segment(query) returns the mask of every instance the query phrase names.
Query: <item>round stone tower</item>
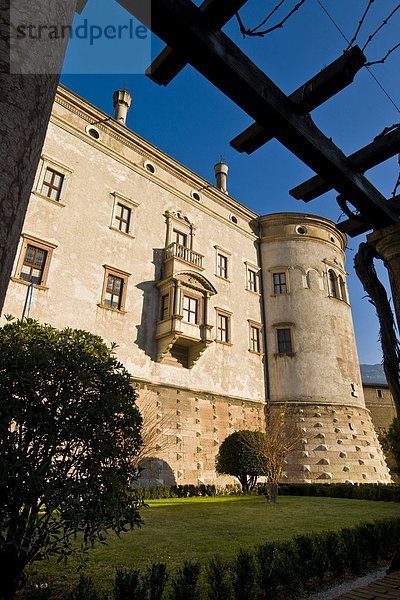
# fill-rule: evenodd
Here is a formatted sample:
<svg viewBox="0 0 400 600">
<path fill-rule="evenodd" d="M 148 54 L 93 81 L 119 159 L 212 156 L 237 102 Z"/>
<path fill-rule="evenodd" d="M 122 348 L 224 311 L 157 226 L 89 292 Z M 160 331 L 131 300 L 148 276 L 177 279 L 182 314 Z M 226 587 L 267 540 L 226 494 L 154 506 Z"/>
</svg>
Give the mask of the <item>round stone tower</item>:
<svg viewBox="0 0 400 600">
<path fill-rule="evenodd" d="M 365 406 L 348 293 L 346 285 L 345 258 L 346 236 L 340 232 L 331 221 L 317 216 L 294 213 L 280 213 L 261 217 L 261 251 L 270 401 L 272 410 L 286 404 L 288 418 L 294 419 L 301 432 L 300 449 L 288 455 L 285 479 L 294 482 L 390 482 L 390 476 L 369 413 Z"/>
</svg>

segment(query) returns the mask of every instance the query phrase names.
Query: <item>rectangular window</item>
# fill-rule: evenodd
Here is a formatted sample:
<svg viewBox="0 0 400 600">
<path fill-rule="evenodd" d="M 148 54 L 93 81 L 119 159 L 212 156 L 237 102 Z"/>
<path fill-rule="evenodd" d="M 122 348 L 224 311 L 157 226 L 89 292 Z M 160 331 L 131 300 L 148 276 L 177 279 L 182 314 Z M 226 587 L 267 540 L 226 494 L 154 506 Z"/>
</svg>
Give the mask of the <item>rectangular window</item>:
<svg viewBox="0 0 400 600">
<path fill-rule="evenodd" d="M 106 289 L 104 299 L 104 305 L 108 307 L 114 308 L 120 310 L 121 306 L 122 296 L 124 284 L 123 278 L 112 275 L 108 275 Z"/>
<path fill-rule="evenodd" d="M 179 231 L 174 229 L 173 232 L 173 237 L 172 241 L 182 246 L 187 247 L 187 234 L 185 234 Z"/>
<path fill-rule="evenodd" d="M 228 277 L 228 258 L 222 254 L 218 253 L 217 256 L 217 275 L 220 277 L 227 279 Z"/>
<path fill-rule="evenodd" d="M 38 238 L 22 233 L 22 243 L 14 275 L 11 279 L 16 282 L 21 282 L 32 283 L 43 288 L 46 286 L 50 263 L 52 258 L 52 253 L 57 246 L 49 242 L 44 241 Z"/>
<path fill-rule="evenodd" d="M 250 349 L 251 351 L 256 353 L 260 353 L 261 349 L 261 340 L 260 338 L 261 334 L 260 327 L 254 325 L 250 325 Z"/>
<path fill-rule="evenodd" d="M 59 201 L 64 180 L 64 175 L 48 167 L 47 166 L 45 173 L 42 184 L 41 190 L 41 194 L 55 201 Z"/>
<path fill-rule="evenodd" d="M 257 274 L 254 270 L 248 269 L 247 274 L 248 272 L 248 288 L 250 291 L 257 292 Z"/>
<path fill-rule="evenodd" d="M 168 318 L 169 314 L 169 294 L 166 294 L 161 297 L 161 313 L 160 317 L 162 321 Z"/>
<path fill-rule="evenodd" d="M 183 318 L 186 322 L 194 324 L 198 324 L 198 300 L 192 297 L 188 296 L 183 296 Z"/>
<path fill-rule="evenodd" d="M 378 398 L 382 398 L 383 396 L 382 390 L 381 389 L 377 389 L 376 392 Z"/>
<path fill-rule="evenodd" d="M 117 202 L 115 207 L 114 222 L 114 226 L 118 229 L 124 233 L 130 233 L 131 209 L 126 206 L 119 202 Z"/>
<path fill-rule="evenodd" d="M 230 342 L 230 316 L 217 312 L 217 341 L 226 343 Z"/>
<path fill-rule="evenodd" d="M 273 284 L 274 294 L 286 294 L 287 292 L 286 273 L 282 272 L 283 273 L 274 273 L 273 276 Z"/>
<path fill-rule="evenodd" d="M 129 275 L 130 274 L 113 268 L 103 264 L 105 271 L 101 302 L 99 306 L 120 311 L 125 313 L 125 308 L 127 285 Z"/>
<path fill-rule="evenodd" d="M 277 345 L 279 354 L 290 354 L 293 352 L 292 345 L 291 331 L 288 327 L 284 329 L 277 329 Z"/>
<path fill-rule="evenodd" d="M 43 279 L 44 270 L 46 263 L 48 252 L 43 249 L 30 244 L 27 244 L 25 253 L 19 277 L 25 281 L 39 285 L 42 283 Z"/>
</svg>

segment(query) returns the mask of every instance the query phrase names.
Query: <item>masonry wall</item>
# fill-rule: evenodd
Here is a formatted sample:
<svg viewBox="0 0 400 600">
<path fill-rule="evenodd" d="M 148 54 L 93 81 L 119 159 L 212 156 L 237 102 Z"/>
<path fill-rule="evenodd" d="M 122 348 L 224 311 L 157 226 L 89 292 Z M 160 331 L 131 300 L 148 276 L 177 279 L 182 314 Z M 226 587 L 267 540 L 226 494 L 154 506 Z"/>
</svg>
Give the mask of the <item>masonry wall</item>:
<svg viewBox="0 0 400 600">
<path fill-rule="evenodd" d="M 215 471 L 215 459 L 221 443 L 229 434 L 241 429 L 262 430 L 265 426 L 265 404 L 242 400 L 224 395 L 218 395 L 168 386 L 148 384 L 137 381 L 136 385 L 139 396 L 139 407 L 142 407 L 145 419 L 150 426 L 155 423 L 157 428 L 156 436 L 152 438 L 153 444 L 156 448 L 156 457 L 151 453 L 143 463 L 144 468 L 140 480 L 144 485 L 165 484 L 214 484 L 223 486 L 235 482 L 232 477 L 218 476 Z"/>
<path fill-rule="evenodd" d="M 347 289 L 344 252 L 346 239 L 329 220 L 318 217 L 293 213 L 281 213 L 260 218 L 262 229 L 261 244 L 271 404 L 272 408 L 284 405 L 289 408 L 288 418 L 298 427 L 299 439 L 298 450 L 288 455 L 285 476 L 288 481 L 319 482 L 337 482 L 390 481 L 390 476 L 369 413 L 365 407 L 357 352 Z M 291 352 L 281 352 L 278 343 L 278 330 L 290 330 Z M 275 293 L 274 273 L 284 273 L 286 277 L 286 288 L 283 293 Z"/>
<path fill-rule="evenodd" d="M 34 287 L 30 317 L 61 327 L 68 326 L 86 329 L 118 344 L 117 355 L 135 378 L 161 384 L 173 381 L 174 385 L 261 402 L 265 402 L 263 355 L 249 352 L 249 319 L 261 323 L 260 294 L 246 290 L 246 261 L 258 267 L 256 244 L 257 235 L 253 230 L 254 214 L 113 120 L 95 126 L 102 136 L 97 141 L 86 132 L 87 124 L 104 120 L 105 115 L 64 88 L 59 89 L 23 231 L 25 235 L 33 236 L 54 246 L 45 289 Z M 229 344 L 212 343 L 191 370 L 157 362 L 156 324 L 159 317 L 160 298 L 156 283 L 160 280 L 166 239 L 166 210 L 184 216 L 194 227 L 193 250 L 204 255 L 202 275 L 210 281 L 218 292 L 210 299 L 209 312 L 213 341 L 216 336 L 216 307 L 231 312 L 231 339 Z M 127 273 L 127 287 L 124 311 L 108 310 L 100 305 L 105 273 L 104 264 Z M 40 173 L 48 160 L 66 173 L 64 191 L 60 202 L 51 201 L 40 194 Z M 21 316 L 28 286 L 20 280 L 17 267 L 23 244 L 21 240 L 3 313 Z M 129 236 L 111 227 L 115 193 L 132 202 L 133 228 Z M 216 275 L 216 246 L 226 251 L 229 258 L 229 277 L 224 279 Z M 146 169 L 147 160 L 155 167 L 155 174 Z M 198 191 L 200 202 L 191 196 L 194 190 Z"/>
<path fill-rule="evenodd" d="M 363 384 L 363 388 L 366 407 L 369 409 L 375 428 L 379 432 L 387 430 L 396 416 L 396 411 L 392 395 L 391 394 L 387 385 Z M 380 392 L 381 396 L 378 396 L 378 391 Z"/>
</svg>

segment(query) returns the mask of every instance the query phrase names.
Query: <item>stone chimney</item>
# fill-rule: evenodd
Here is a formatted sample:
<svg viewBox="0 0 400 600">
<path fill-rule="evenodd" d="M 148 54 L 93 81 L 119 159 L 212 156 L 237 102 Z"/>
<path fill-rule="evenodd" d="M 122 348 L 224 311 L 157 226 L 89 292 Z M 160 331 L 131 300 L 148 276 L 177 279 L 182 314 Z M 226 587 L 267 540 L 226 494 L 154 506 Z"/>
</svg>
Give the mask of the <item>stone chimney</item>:
<svg viewBox="0 0 400 600">
<path fill-rule="evenodd" d="M 114 117 L 120 124 L 126 125 L 127 115 L 131 105 L 132 99 L 130 92 L 129 92 L 124 85 L 124 89 L 115 91 L 113 95 L 113 104 L 115 112 Z"/>
<path fill-rule="evenodd" d="M 221 155 L 220 161 L 214 166 L 214 170 L 216 179 L 216 187 L 224 193 L 227 194 L 227 183 L 228 165 L 223 161 L 223 157 Z"/>
</svg>

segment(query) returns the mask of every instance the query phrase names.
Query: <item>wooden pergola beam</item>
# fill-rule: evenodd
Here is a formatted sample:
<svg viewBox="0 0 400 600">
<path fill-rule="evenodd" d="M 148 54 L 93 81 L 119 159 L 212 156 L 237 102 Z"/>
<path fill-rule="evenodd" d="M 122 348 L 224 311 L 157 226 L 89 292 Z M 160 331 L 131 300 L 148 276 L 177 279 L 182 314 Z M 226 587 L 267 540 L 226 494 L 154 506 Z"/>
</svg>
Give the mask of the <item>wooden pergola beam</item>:
<svg viewBox="0 0 400 600">
<path fill-rule="evenodd" d="M 185 56 L 167 46 L 154 60 L 146 71 L 146 75 L 153 81 L 159 85 L 167 86 L 173 79 L 188 63 Z M 221 29 L 240 9 L 248 0 L 205 0 L 198 8 L 203 12 L 208 21 L 210 28 L 216 30 Z"/>
<path fill-rule="evenodd" d="M 306 114 L 322 104 L 352 83 L 357 72 L 362 68 L 366 61 L 366 57 L 357 45 L 330 64 L 290 95 L 289 98 L 293 103 L 298 114 Z M 254 123 L 229 142 L 231 146 L 238 151 L 250 154 L 273 138 L 271 128 L 267 128 L 258 123 Z"/>
<path fill-rule="evenodd" d="M 146 25 L 168 45 L 182 54 L 190 64 L 256 121 L 267 128 L 273 122 L 273 136 L 314 171 L 318 173 L 354 205 L 366 219 L 377 228 L 400 222 L 400 217 L 391 210 L 382 194 L 362 175 L 354 171 L 339 148 L 318 129 L 309 116 L 298 115 L 292 102 L 223 32 L 210 29 L 208 21 L 203 12 L 189 0 L 152 0 L 151 20 L 148 15 L 148 0 L 117 0 L 120 4 Z"/>
<path fill-rule="evenodd" d="M 355 237 L 362 234 L 372 230 L 373 226 L 369 223 L 361 222 L 355 219 L 350 219 L 350 218 L 337 224 L 338 229 L 351 237 Z M 387 203 L 392 210 L 400 216 L 400 195 L 398 195 L 393 198 L 387 200 Z"/>
<path fill-rule="evenodd" d="M 349 156 L 348 160 L 353 169 L 363 173 L 392 157 L 400 152 L 400 127 L 398 127 L 385 135 L 380 136 L 372 142 Z M 296 199 L 308 202 L 331 190 L 332 186 L 320 176 L 315 176 L 292 189 L 289 193 Z"/>
</svg>

